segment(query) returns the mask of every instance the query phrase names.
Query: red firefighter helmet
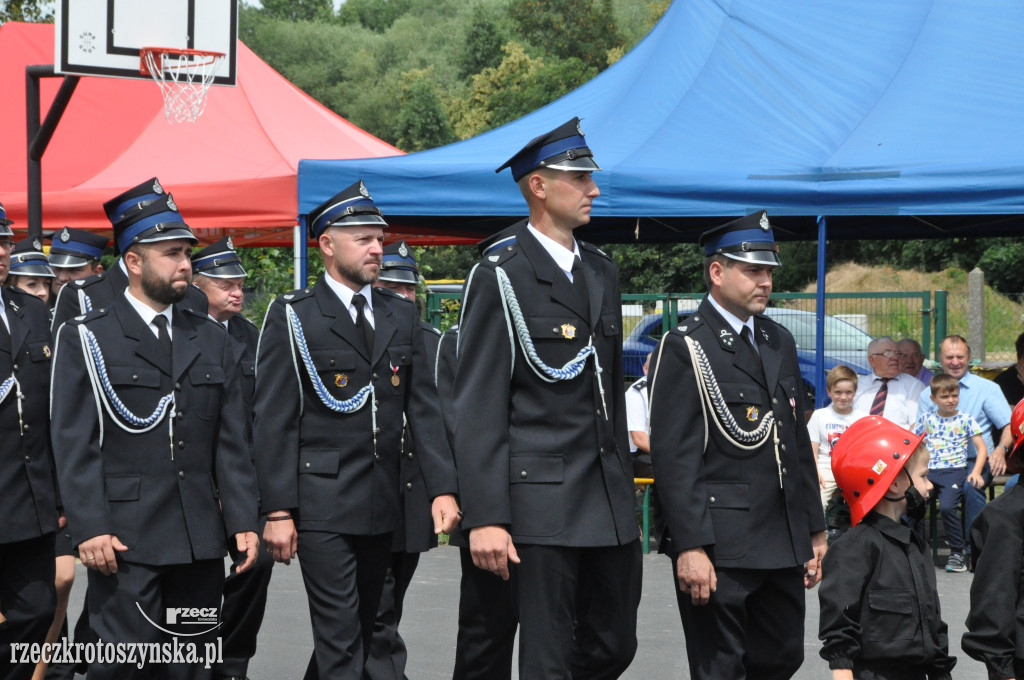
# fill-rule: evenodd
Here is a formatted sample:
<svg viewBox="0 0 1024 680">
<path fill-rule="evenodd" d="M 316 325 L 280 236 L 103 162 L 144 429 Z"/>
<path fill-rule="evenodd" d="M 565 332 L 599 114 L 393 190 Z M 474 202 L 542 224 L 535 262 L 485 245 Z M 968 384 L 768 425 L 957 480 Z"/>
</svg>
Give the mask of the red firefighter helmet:
<svg viewBox="0 0 1024 680">
<path fill-rule="evenodd" d="M 881 499 L 923 439 L 924 435 L 917 435 L 879 416 L 868 416 L 855 421 L 838 439 L 831 453 L 832 467 L 836 483 L 851 508 L 851 522 L 854 527 Z"/>
<path fill-rule="evenodd" d="M 1010 426 L 1012 438 L 1012 446 L 1010 451 L 1007 456 L 1007 467 L 1006 474 L 1013 475 L 1024 471 L 1024 437 L 1024 400 L 1021 400 L 1015 407 L 1012 413 Z"/>
</svg>

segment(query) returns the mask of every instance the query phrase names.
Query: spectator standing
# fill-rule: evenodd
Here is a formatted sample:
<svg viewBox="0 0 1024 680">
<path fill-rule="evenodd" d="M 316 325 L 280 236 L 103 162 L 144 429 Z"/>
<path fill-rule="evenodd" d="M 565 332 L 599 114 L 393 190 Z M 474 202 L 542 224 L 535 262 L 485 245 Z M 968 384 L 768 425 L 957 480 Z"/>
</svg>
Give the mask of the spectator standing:
<svg viewBox="0 0 1024 680">
<path fill-rule="evenodd" d="M 946 374 L 941 374 L 932 378 L 930 385 L 930 399 L 936 407 L 936 411 L 922 413 L 914 429 L 915 434 L 922 435 L 930 454 L 929 477 L 938 490 L 939 505 L 946 537 L 951 553 L 946 566 L 947 572 L 964 572 L 968 568 L 964 554 L 964 539 L 959 508 L 966 485 L 980 489 L 985 486 L 983 473 L 987 456 L 987 448 L 981 436 L 981 428 L 971 415 L 958 410 L 959 396 L 959 384 L 956 378 Z M 970 443 L 974 445 L 977 455 L 969 472 L 967 465 L 967 456 Z"/>
<path fill-rule="evenodd" d="M 977 421 L 988 453 L 988 466 L 993 474 L 1000 475 L 1006 471 L 1006 455 L 1012 440 L 1009 428 L 1011 410 L 997 385 L 968 371 L 971 351 L 965 339 L 958 335 L 949 335 L 941 341 L 939 351 L 939 360 L 945 373 L 954 377 L 959 383 L 959 410 L 969 414 Z M 981 488 L 969 486 L 965 490 L 965 525 L 969 529 L 974 519 L 985 505 L 986 499 Z M 923 394 L 918 402 L 921 413 L 936 410 L 936 405 Z M 972 468 L 978 454 L 972 442 L 968 452 L 967 467 Z M 985 472 L 985 483 L 989 483 L 988 472 Z M 997 443 L 993 444 L 994 436 Z"/>
<path fill-rule="evenodd" d="M 923 350 L 919 342 L 912 338 L 906 337 L 897 341 L 897 353 L 899 357 L 901 372 L 920 380 L 924 385 L 928 385 L 934 373 L 924 366 L 924 355 Z"/>
<path fill-rule="evenodd" d="M 1017 359 L 1016 363 L 997 375 L 994 381 L 1001 389 L 1011 409 L 1024 398 L 1024 332 L 1016 338 L 1015 346 Z"/>
<path fill-rule="evenodd" d="M 826 389 L 832 403 L 814 411 L 807 425 L 818 471 L 818 478 L 823 509 L 827 506 L 837 487 L 832 470 L 832 452 L 840 436 L 852 423 L 869 414 L 853 408 L 853 401 L 856 393 L 858 380 L 857 374 L 849 367 L 837 364 L 826 376 Z"/>
<path fill-rule="evenodd" d="M 868 345 L 868 358 L 872 373 L 858 380 L 858 389 L 853 404 L 854 409 L 865 411 L 872 415 L 880 415 L 906 429 L 911 429 L 915 423 L 917 418 L 919 397 L 924 388 L 923 383 L 900 371 L 900 359 L 898 355 L 896 342 L 890 337 L 882 336 L 871 341 Z"/>
<path fill-rule="evenodd" d="M 633 455 L 633 477 L 651 478 L 653 474 L 650 458 L 649 431 L 649 414 L 647 380 L 650 358 L 649 352 L 643 363 L 643 376 L 626 389 L 625 400 L 627 427 L 630 437 L 630 451 Z"/>
</svg>

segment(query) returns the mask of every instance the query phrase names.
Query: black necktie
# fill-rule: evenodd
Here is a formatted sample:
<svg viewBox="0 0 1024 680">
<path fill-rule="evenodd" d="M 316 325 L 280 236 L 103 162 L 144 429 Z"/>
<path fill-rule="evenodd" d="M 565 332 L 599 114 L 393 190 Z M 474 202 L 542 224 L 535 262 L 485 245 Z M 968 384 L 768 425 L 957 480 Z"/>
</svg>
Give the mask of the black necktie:
<svg viewBox="0 0 1024 680">
<path fill-rule="evenodd" d="M 590 323 L 589 314 L 589 293 L 581 259 L 579 256 L 576 256 L 571 270 L 573 278 L 572 283 L 574 291 L 578 298 L 582 306 L 584 320 Z"/>
<path fill-rule="evenodd" d="M 166 316 L 159 314 L 154 317 L 152 323 L 158 328 L 158 340 L 162 348 L 165 352 L 169 361 L 172 355 L 172 343 L 168 331 L 168 322 Z"/>
<path fill-rule="evenodd" d="M 371 324 L 367 321 L 364 311 L 367 300 L 362 294 L 357 294 L 353 296 L 353 303 L 356 308 L 356 315 L 355 324 L 357 328 L 362 334 L 368 355 L 372 356 L 374 341 L 374 330 Z"/>
<path fill-rule="evenodd" d="M 759 356 L 757 349 L 753 342 L 751 332 L 749 326 L 743 325 L 741 332 L 741 336 L 748 346 L 755 354 Z"/>
</svg>

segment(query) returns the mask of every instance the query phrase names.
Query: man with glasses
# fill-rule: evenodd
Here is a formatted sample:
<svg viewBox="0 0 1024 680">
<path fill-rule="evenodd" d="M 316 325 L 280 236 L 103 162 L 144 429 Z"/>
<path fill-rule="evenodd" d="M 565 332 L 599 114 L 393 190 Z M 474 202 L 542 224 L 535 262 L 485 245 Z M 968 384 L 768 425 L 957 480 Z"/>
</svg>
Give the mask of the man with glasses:
<svg viewBox="0 0 1024 680">
<path fill-rule="evenodd" d="M 911 429 L 916 421 L 918 409 L 918 399 L 925 385 L 920 381 L 900 371 L 900 359 L 897 349 L 897 344 L 890 336 L 882 336 L 871 341 L 868 345 L 868 358 L 872 371 L 870 375 L 858 380 L 858 388 L 853 404 L 854 409 L 865 411 L 872 415 L 879 415 L 907 429 Z"/>
</svg>

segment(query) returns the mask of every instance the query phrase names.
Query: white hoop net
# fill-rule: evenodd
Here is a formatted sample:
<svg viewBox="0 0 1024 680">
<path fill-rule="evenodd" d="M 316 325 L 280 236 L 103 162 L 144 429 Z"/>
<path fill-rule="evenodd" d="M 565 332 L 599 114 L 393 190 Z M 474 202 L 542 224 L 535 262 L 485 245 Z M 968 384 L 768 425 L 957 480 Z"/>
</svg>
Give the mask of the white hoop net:
<svg viewBox="0 0 1024 680">
<path fill-rule="evenodd" d="M 140 52 L 142 63 L 139 70 L 149 74 L 159 87 L 163 98 L 166 119 L 170 122 L 194 122 L 204 112 L 209 88 L 225 56 L 221 53 L 157 48 L 143 48 Z"/>
</svg>

